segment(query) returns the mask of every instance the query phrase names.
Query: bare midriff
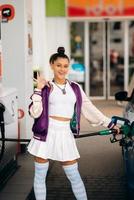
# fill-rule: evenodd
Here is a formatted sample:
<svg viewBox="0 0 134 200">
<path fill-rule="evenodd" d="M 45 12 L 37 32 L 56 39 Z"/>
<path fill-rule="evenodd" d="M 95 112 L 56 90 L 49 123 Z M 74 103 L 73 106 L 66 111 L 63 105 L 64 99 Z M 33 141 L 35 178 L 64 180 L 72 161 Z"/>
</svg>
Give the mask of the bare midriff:
<svg viewBox="0 0 134 200">
<path fill-rule="evenodd" d="M 67 118 L 55 116 L 48 116 L 51 118 L 61 121 L 70 121 L 70 118 Z"/>
</svg>

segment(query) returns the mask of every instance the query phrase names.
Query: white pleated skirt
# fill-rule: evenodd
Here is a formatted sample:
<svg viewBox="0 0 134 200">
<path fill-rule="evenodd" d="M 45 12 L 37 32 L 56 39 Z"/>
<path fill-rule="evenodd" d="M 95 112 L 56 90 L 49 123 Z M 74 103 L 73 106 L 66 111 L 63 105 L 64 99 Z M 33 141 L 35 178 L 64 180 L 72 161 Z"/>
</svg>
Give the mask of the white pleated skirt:
<svg viewBox="0 0 134 200">
<path fill-rule="evenodd" d="M 70 126 L 70 122 L 68 121 L 60 121 L 50 118 L 49 119 L 49 125 L 48 132 L 47 136 L 46 141 L 41 141 L 34 138 L 31 140 L 28 146 L 28 152 L 33 155 L 44 159 L 48 159 L 60 161 L 69 161 L 74 160 L 80 158 L 80 155 L 77 148 L 75 139 L 72 132 L 71 131 Z"/>
</svg>

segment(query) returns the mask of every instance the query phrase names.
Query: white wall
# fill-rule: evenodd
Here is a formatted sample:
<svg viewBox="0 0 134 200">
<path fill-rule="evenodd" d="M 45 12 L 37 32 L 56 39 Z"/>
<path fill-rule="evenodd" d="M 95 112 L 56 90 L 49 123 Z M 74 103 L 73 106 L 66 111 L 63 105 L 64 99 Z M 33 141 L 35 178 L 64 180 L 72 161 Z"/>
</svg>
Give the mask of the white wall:
<svg viewBox="0 0 134 200">
<path fill-rule="evenodd" d="M 7 23 L 2 23 L 2 39 L 3 59 L 3 67 L 4 65 L 3 74 L 3 84 L 7 86 L 16 87 L 17 85 L 18 92 L 21 93 L 22 99 L 24 96 L 24 90 L 22 94 L 22 91 L 24 86 L 21 84 L 16 84 L 23 82 L 24 62 L 25 59 L 24 54 L 24 24 L 23 20 L 24 16 L 24 1 L 20 1 L 20 2 L 13 0 L 11 2 L 15 9 L 15 18 Z M 1 4 L 5 4 L 10 2 L 6 0 L 2 0 Z"/>
<path fill-rule="evenodd" d="M 45 7 L 45 1 L 43 0 L 39 0 L 41 1 L 33 1 L 33 68 L 38 69 L 44 70 L 45 66 L 46 66 L 47 54 L 47 48 L 46 31 L 46 24 Z M 45 71 L 45 76 L 48 77 L 49 77 L 49 71 Z"/>
<path fill-rule="evenodd" d="M 49 70 L 49 78 L 53 77 L 52 76 L 51 70 L 49 66 L 49 59 L 52 54 L 57 52 L 57 48 L 60 46 L 64 46 L 65 48 L 65 52 L 69 57 L 70 53 L 70 49 L 69 44 L 70 44 L 68 23 L 67 18 L 63 17 L 46 17 L 46 28 L 47 46 L 47 56 L 45 68 L 44 70 L 46 71 Z"/>
<path fill-rule="evenodd" d="M 32 0 L 23 0 L 19 1 L 13 0 L 9 2 L 8 0 L 1 0 L 1 4 L 10 4 L 14 6 L 15 10 L 15 18 L 7 23 L 3 23 L 2 26 L 2 38 L 3 60 L 3 78 L 2 83 L 4 86 L 17 88 L 18 92 L 18 107 L 24 110 L 25 112 L 25 116 L 21 121 L 21 133 L 22 137 L 28 137 L 31 133 L 31 125 L 32 121 L 28 115 L 28 109 L 27 107 L 30 102 L 29 97 L 33 91 L 32 76 L 32 60 L 31 56 L 28 56 L 28 46 L 27 25 L 27 11 L 26 7 L 28 6 L 27 3 L 31 3 L 28 5 L 31 5 Z"/>
</svg>

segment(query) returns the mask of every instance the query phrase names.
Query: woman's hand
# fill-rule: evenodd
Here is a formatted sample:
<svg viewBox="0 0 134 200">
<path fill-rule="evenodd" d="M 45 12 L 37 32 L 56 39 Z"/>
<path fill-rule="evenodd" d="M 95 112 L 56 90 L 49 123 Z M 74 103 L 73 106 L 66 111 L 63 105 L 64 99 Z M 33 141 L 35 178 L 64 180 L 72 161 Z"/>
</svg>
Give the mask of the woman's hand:
<svg viewBox="0 0 134 200">
<path fill-rule="evenodd" d="M 113 129 L 115 129 L 117 132 L 117 134 L 120 134 L 120 129 L 117 125 L 113 126 L 112 130 Z"/>
<path fill-rule="evenodd" d="M 45 79 L 41 73 L 39 75 L 39 72 L 37 72 L 37 79 L 33 78 L 33 79 L 37 84 L 37 89 L 38 89 L 42 90 L 46 84 L 49 88 L 50 87 L 49 82 L 45 80 Z"/>
</svg>

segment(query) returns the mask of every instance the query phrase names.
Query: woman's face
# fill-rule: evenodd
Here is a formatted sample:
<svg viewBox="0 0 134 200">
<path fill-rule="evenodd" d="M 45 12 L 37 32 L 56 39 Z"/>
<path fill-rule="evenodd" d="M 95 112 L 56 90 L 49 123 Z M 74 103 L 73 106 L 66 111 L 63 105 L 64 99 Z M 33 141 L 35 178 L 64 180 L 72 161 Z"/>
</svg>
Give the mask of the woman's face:
<svg viewBox="0 0 134 200">
<path fill-rule="evenodd" d="M 53 64 L 51 64 L 51 68 L 52 68 L 54 74 L 54 78 L 61 80 L 64 80 L 69 71 L 69 62 L 67 58 L 57 58 L 59 59 L 55 60 Z"/>
</svg>

